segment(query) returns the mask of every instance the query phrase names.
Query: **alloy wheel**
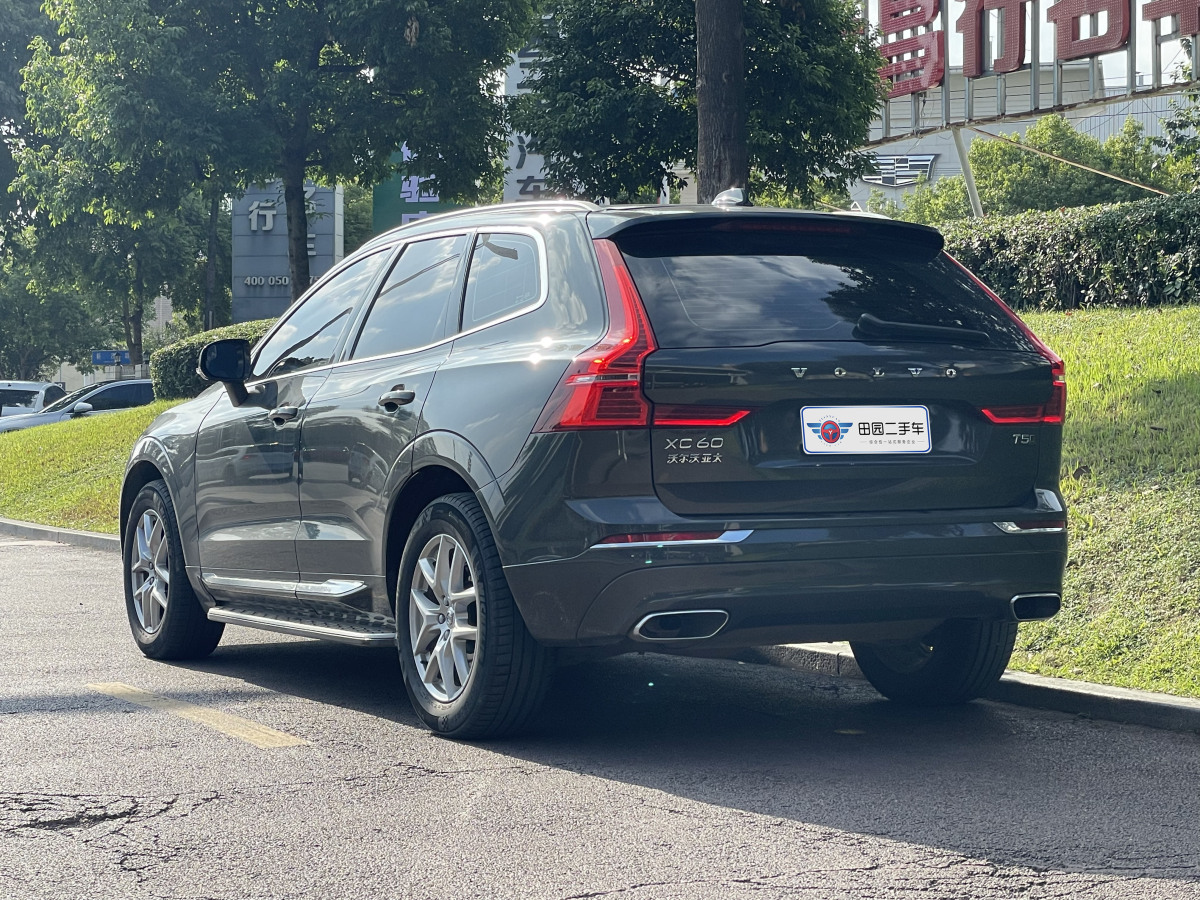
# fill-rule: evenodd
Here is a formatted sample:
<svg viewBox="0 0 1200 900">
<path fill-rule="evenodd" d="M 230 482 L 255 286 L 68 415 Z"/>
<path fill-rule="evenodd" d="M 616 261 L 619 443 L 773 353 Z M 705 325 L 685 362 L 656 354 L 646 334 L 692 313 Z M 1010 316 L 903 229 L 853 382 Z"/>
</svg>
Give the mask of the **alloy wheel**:
<svg viewBox="0 0 1200 900">
<path fill-rule="evenodd" d="M 419 677 L 431 696 L 440 702 L 451 702 L 461 695 L 473 673 L 479 636 L 479 599 L 475 575 L 466 549 L 452 535 L 441 533 L 430 539 L 420 553 L 412 578 L 409 607 L 411 649 Z"/>
<path fill-rule="evenodd" d="M 161 627 L 169 599 L 170 573 L 169 542 L 164 524 L 158 513 L 148 508 L 142 515 L 134 532 L 133 558 L 131 562 L 131 574 L 134 609 L 140 626 L 146 634 L 156 634 Z"/>
</svg>

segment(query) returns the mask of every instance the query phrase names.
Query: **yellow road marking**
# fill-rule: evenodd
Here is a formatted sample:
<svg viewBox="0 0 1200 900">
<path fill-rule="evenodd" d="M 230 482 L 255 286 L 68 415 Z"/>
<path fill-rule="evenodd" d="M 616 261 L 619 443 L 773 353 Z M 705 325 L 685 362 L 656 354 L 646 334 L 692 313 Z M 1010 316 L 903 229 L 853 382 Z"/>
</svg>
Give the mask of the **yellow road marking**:
<svg viewBox="0 0 1200 900">
<path fill-rule="evenodd" d="M 149 693 L 122 683 L 88 683 L 89 689 L 129 703 L 178 716 L 216 730 L 264 749 L 305 745 L 310 742 L 237 716 L 185 702 Z"/>
</svg>

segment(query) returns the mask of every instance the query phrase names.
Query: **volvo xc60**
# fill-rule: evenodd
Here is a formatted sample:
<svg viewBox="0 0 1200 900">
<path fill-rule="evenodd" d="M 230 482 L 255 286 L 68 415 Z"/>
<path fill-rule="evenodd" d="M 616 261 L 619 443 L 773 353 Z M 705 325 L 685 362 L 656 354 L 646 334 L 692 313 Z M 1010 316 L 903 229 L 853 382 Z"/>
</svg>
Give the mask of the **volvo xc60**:
<svg viewBox="0 0 1200 900">
<path fill-rule="evenodd" d="M 510 733 L 533 716 L 560 649 L 601 655 L 643 649 L 709 652 L 800 640 L 849 640 L 865 676 L 887 697 L 918 704 L 958 703 L 985 693 L 1007 665 L 1019 622 L 1051 617 L 1060 605 L 1067 521 L 1058 483 L 1066 387 L 1062 362 L 985 286 L 946 254 L 936 230 L 874 217 L 750 208 L 652 207 L 604 208 L 575 201 L 479 208 L 426 219 L 375 238 L 319 281 L 254 348 L 231 339 L 205 347 L 199 365 L 214 387 L 157 418 L 132 451 L 121 497 L 127 612 L 136 643 L 150 658 L 171 659 L 207 655 L 228 623 L 363 645 L 396 644 L 409 699 L 428 728 L 466 739 Z"/>
</svg>

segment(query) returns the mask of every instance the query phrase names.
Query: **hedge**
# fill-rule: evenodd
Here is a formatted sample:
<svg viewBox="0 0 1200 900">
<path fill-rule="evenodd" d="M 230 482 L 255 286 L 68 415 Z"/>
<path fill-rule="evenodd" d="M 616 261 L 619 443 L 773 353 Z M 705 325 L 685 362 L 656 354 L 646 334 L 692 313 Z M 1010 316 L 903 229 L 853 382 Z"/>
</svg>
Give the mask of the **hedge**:
<svg viewBox="0 0 1200 900">
<path fill-rule="evenodd" d="M 1195 277 L 1200 269 L 1200 195 L 1189 194 L 1130 203 L 958 221 L 942 226 L 947 251 L 982 278 L 1007 302 L 1017 308 L 1064 309 L 1099 306 L 1115 307 L 1177 305 L 1200 302 L 1200 280 Z"/>
<path fill-rule="evenodd" d="M 155 397 L 159 399 L 174 399 L 194 397 L 211 385 L 196 372 L 200 352 L 205 345 L 216 340 L 228 338 L 244 338 L 253 344 L 261 338 L 276 320 L 264 319 L 231 325 L 196 334 L 166 346 L 153 353 L 150 360 L 150 371 Z"/>
</svg>

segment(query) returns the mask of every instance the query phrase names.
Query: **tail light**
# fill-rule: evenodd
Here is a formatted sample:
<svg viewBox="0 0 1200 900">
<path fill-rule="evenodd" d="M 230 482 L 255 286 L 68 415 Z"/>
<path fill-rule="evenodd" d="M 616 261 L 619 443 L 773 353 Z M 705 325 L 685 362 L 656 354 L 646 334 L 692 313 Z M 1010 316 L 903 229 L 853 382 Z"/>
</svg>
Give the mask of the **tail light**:
<svg viewBox="0 0 1200 900">
<path fill-rule="evenodd" d="M 616 245 L 608 240 L 595 240 L 609 316 L 608 330 L 600 341 L 574 360 L 547 403 L 534 428 L 535 432 L 597 428 L 620 428 L 649 426 L 651 405 L 641 392 L 641 366 L 643 359 L 657 348 L 639 293 Z"/>
<path fill-rule="evenodd" d="M 1051 397 L 1044 404 L 991 407 L 982 409 L 982 413 L 991 421 L 996 424 L 1061 424 L 1065 419 L 1066 393 L 1065 367 L 1062 360 L 1050 353 L 1052 365 Z"/>
<path fill-rule="evenodd" d="M 749 415 L 750 411 L 737 408 L 676 405 L 655 405 L 653 419 L 655 425 L 665 427 L 726 427 L 734 424 Z"/>
<path fill-rule="evenodd" d="M 1009 306 L 972 272 L 947 253 L 948 258 L 964 272 L 968 277 L 996 303 L 1051 365 L 1052 384 L 1050 397 L 1044 404 L 991 407 L 982 409 L 982 414 L 995 424 L 1060 424 L 1065 420 L 1066 404 L 1065 362 L 1047 346 Z"/>
<path fill-rule="evenodd" d="M 665 427 L 722 427 L 731 425 L 748 415 L 750 410 L 722 407 L 666 405 L 654 408 L 642 392 L 642 370 L 644 359 L 658 348 L 642 301 L 618 247 L 610 240 L 595 240 L 594 244 L 601 272 L 609 319 L 607 331 L 600 341 L 574 360 L 545 406 L 534 428 L 534 432 L 544 432 L 599 428 L 630 428 L 647 427 L 652 423 Z"/>
</svg>

